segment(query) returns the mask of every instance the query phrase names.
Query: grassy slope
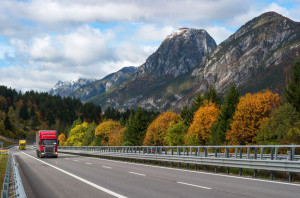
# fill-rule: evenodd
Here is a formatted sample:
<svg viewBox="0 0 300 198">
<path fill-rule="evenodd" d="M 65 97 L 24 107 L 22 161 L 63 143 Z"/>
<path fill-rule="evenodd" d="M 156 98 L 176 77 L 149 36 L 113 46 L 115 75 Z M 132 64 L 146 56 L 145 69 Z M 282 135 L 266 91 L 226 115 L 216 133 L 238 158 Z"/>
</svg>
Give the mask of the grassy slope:
<svg viewBox="0 0 300 198">
<path fill-rule="evenodd" d="M 8 157 L 8 155 L 7 154 L 3 154 L 1 155 L 0 153 L 0 190 L 2 190 L 3 186 L 3 182 L 5 174 L 6 168 Z"/>
</svg>

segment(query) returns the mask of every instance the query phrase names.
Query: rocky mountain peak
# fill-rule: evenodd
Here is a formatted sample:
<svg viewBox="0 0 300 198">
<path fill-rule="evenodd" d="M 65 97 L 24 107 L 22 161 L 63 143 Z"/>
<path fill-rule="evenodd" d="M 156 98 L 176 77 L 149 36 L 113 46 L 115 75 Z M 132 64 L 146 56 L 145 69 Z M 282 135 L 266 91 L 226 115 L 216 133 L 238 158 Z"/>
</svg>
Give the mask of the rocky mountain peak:
<svg viewBox="0 0 300 198">
<path fill-rule="evenodd" d="M 197 66 L 204 56 L 208 55 L 211 52 L 216 48 L 216 44 L 214 40 L 206 31 L 201 29 L 185 28 L 180 28 L 180 29 L 167 36 L 167 37 L 162 43 L 156 52 L 153 53 L 139 69 L 137 73 L 137 76 L 147 75 L 153 78 L 164 76 L 169 76 L 176 77 L 185 73 Z"/>
</svg>

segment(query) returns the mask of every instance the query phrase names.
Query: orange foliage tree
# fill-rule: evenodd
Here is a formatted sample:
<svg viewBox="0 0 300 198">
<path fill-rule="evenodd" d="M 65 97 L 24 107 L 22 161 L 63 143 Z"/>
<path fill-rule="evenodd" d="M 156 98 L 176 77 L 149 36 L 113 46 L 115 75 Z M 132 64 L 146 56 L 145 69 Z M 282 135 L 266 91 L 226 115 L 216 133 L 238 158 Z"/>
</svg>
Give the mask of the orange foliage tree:
<svg viewBox="0 0 300 198">
<path fill-rule="evenodd" d="M 173 112 L 169 111 L 166 112 L 160 115 L 148 126 L 145 138 L 144 137 L 143 145 L 158 146 L 168 145 L 165 139 L 166 133 L 167 135 L 167 130 L 169 127 L 171 123 L 175 123 L 179 121 L 180 116 Z"/>
<path fill-rule="evenodd" d="M 234 116 L 233 117 L 233 121 L 231 125 L 231 130 L 226 132 L 226 138 L 229 144 L 243 145 L 256 144 L 256 137 L 259 131 L 260 124 L 266 119 L 268 118 L 273 108 L 278 108 L 280 104 L 280 99 L 278 94 L 275 94 L 268 90 L 266 90 L 261 92 L 253 94 L 246 94 L 245 96 L 241 97 L 239 102 Z"/>
<path fill-rule="evenodd" d="M 120 145 L 123 135 L 123 128 L 120 123 L 116 122 L 117 121 L 108 120 L 98 125 L 96 129 L 95 130 L 95 136 L 97 136 L 101 138 L 101 141 L 103 145 L 110 145 L 116 144 Z M 115 146 L 117 145 L 113 145 Z"/>
<path fill-rule="evenodd" d="M 58 138 L 59 142 L 60 145 L 63 146 L 65 145 L 66 138 L 64 134 L 62 134 L 64 133 L 60 134 Z"/>
<path fill-rule="evenodd" d="M 193 122 L 189 128 L 186 137 L 185 143 L 188 145 L 194 145 L 207 144 L 207 142 L 211 135 L 211 133 L 210 129 L 217 119 L 217 116 L 220 110 L 218 109 L 214 103 L 209 102 L 202 106 L 196 111 L 193 121 Z"/>
</svg>

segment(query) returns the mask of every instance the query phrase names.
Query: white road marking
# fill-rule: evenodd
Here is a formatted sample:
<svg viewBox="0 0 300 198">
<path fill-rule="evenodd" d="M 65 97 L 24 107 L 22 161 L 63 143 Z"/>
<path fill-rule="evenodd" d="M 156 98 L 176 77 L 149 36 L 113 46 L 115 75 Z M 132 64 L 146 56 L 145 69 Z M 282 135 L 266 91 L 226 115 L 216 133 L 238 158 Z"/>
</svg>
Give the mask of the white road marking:
<svg viewBox="0 0 300 198">
<path fill-rule="evenodd" d="M 51 167 L 68 175 L 85 183 L 97 189 L 107 193 L 113 196 L 120 198 L 128 198 L 124 196 L 110 190 L 98 185 L 87 180 L 80 177 L 69 172 L 55 166 L 45 162 L 30 155 L 21 151 L 24 154 L 34 159 Z"/>
<path fill-rule="evenodd" d="M 268 183 L 282 184 L 285 185 L 296 186 L 300 186 L 300 184 L 290 183 L 281 182 L 277 181 L 267 180 L 251 178 L 243 177 L 228 175 L 218 174 L 205 172 L 188 170 L 181 169 L 171 168 L 160 166 L 154 166 L 150 165 L 133 163 L 127 162 L 123 162 L 115 160 L 111 160 L 96 158 L 94 158 L 94 159 L 111 162 L 112 161 L 117 162 L 115 163 L 120 163 L 133 165 L 140 166 L 151 167 L 155 168 L 166 169 L 176 171 L 187 172 L 199 174 L 213 175 L 216 176 L 233 178 L 245 180 L 256 181 Z M 76 155 L 75 153 L 74 155 Z M 91 156 L 90 158 L 92 158 Z"/>
<path fill-rule="evenodd" d="M 211 190 L 212 188 L 201 186 L 187 183 L 182 182 L 178 182 L 176 183 L 181 184 L 191 186 L 200 188 L 207 189 Z"/>
<path fill-rule="evenodd" d="M 103 168 L 112 169 L 111 167 L 106 166 L 102 166 Z"/>
<path fill-rule="evenodd" d="M 141 176 L 145 176 L 147 175 L 143 174 L 132 172 L 128 172 L 131 174 L 133 174 Z"/>
<path fill-rule="evenodd" d="M 86 162 L 85 164 L 90 165 L 93 163 Z"/>
<path fill-rule="evenodd" d="M 74 162 L 78 162 L 78 160 L 73 160 Z"/>
</svg>

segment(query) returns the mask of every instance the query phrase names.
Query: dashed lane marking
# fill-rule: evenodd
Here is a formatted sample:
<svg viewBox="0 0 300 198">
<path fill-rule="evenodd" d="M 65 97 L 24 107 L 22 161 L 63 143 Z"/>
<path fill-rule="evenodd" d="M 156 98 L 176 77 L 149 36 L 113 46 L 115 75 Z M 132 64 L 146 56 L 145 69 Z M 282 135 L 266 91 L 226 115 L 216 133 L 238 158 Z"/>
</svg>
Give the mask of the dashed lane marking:
<svg viewBox="0 0 300 198">
<path fill-rule="evenodd" d="M 212 188 L 207 187 L 203 186 L 198 186 L 200 185 L 191 184 L 182 182 L 178 182 L 176 183 L 181 184 L 191 186 L 200 188 L 207 189 L 211 190 Z"/>
<path fill-rule="evenodd" d="M 143 174 L 132 172 L 128 172 L 131 174 L 133 174 L 141 176 L 145 176 L 147 175 Z"/>
</svg>

